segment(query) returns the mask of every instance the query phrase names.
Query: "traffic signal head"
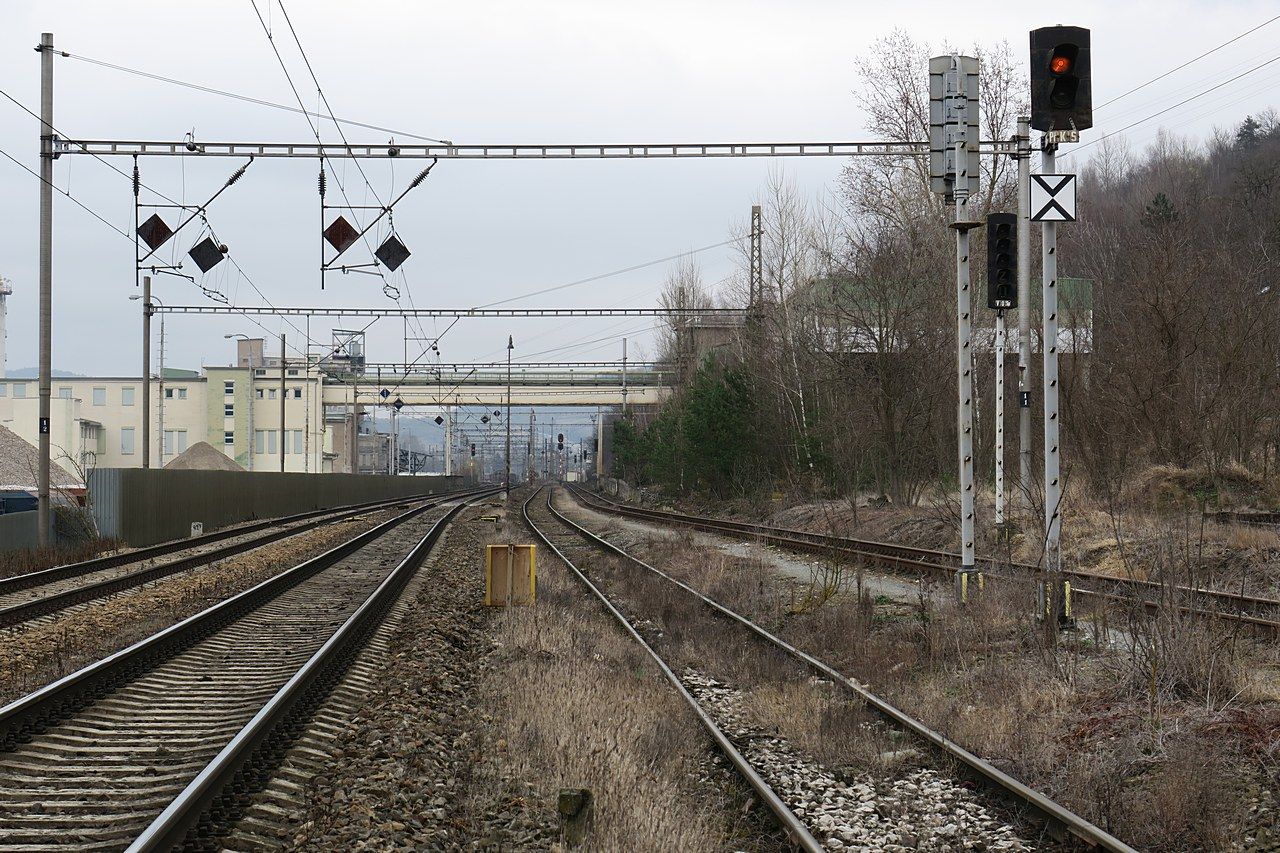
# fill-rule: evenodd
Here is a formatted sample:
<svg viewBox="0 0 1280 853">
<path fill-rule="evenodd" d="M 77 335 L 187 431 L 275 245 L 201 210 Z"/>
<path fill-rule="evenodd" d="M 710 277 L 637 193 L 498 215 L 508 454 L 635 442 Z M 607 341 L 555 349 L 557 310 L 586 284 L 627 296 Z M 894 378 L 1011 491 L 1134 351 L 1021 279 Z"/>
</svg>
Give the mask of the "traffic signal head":
<svg viewBox="0 0 1280 853">
<path fill-rule="evenodd" d="M 1053 26 L 1034 30 L 1030 32 L 1031 102 L 1031 127 L 1043 131 L 1064 131 L 1089 129 L 1093 126 L 1092 114 L 1090 45 L 1090 31 L 1085 28 L 1069 26 Z"/>
<path fill-rule="evenodd" d="M 1011 309 L 1017 307 L 1017 274 L 1016 261 L 1018 217 L 1010 213 L 992 213 L 987 216 L 987 247 L 988 255 L 987 304 L 990 309 Z"/>
</svg>

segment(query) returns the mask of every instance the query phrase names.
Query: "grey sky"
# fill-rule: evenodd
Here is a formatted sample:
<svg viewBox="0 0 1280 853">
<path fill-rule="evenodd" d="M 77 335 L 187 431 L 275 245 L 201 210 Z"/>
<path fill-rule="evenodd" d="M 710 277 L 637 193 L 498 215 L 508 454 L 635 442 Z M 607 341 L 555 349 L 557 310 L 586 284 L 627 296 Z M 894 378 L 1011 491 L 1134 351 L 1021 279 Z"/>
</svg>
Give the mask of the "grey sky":
<svg viewBox="0 0 1280 853">
<path fill-rule="evenodd" d="M 897 26 L 936 46 L 1008 39 L 1020 56 L 1030 28 L 1060 21 L 1028 4 L 972 3 L 959 28 L 949 27 L 955 3 L 773 2 L 564 2 L 418 3 L 285 1 L 331 104 L 340 116 L 467 143 L 846 141 L 867 138 L 855 94 L 854 57 Z M 395 212 L 396 229 L 414 254 L 402 269 L 418 307 L 470 307 L 718 242 L 739 233 L 772 165 L 765 160 L 720 161 L 444 162 Z M 7 58 L 0 86 L 34 110 L 38 104 L 38 55 L 30 49 L 47 29 L 62 50 L 287 104 L 293 98 L 249 3 L 65 2 L 9 4 L 0 40 Z M 211 209 L 211 222 L 245 271 L 276 304 L 390 305 L 373 277 L 329 275 L 327 291 L 318 291 L 316 162 L 262 160 Z M 55 125 L 80 138 L 177 139 L 189 130 L 208 141 L 307 141 L 311 133 L 303 117 L 190 91 L 66 59 L 56 62 Z M 83 373 L 136 374 L 140 368 L 138 304 L 133 301 L 132 245 L 59 196 L 55 201 L 55 367 Z M 1095 103 L 1100 103 L 1277 14 L 1275 3 L 1085 3 L 1075 3 L 1067 21 L 1093 29 Z M 440 344 L 448 362 L 502 356 L 508 332 L 516 336 L 517 358 L 583 341 L 538 358 L 608 359 L 621 355 L 620 334 L 648 341 L 641 319 L 586 321 L 463 321 Z M 0 273 L 11 280 L 8 365 L 15 368 L 35 363 L 37 180 L 0 159 L 6 201 L 0 237 Z M 1097 114 L 1094 134 L 1122 126 L 1280 53 L 1280 21 Z M 1126 135 L 1140 147 L 1162 126 L 1195 137 L 1276 104 L 1279 62 Z M 55 182 L 126 231 L 133 227 L 129 182 L 86 156 L 58 160 Z M 658 266 L 514 304 L 527 307 L 653 305 L 665 271 Z M 224 332 L 261 332 L 242 318 L 170 318 L 168 364 L 226 363 L 233 352 Z M 176 198 L 201 201 L 235 169 L 237 161 L 143 160 L 143 181 Z M 0 147 L 36 169 L 37 123 L 0 100 Z M 781 164 L 806 194 L 817 195 L 834 185 L 841 162 L 810 158 Z M 317 98 L 278 8 L 271 4 L 276 41 L 310 108 Z M 400 360 L 402 323 L 385 319 L 370 330 L 371 359 Z M 418 172 L 419 160 L 365 166 L 383 198 Z M 248 305 L 259 299 L 225 262 L 205 282 Z M 183 279 L 161 278 L 155 292 L 170 304 L 197 304 L 204 298 Z M 699 256 L 705 279 L 714 282 L 733 272 L 735 252 L 726 247 Z M 354 204 L 372 201 L 353 166 L 342 177 Z M 351 141 L 386 142 L 387 134 L 348 128 Z M 196 235 L 183 233 L 171 247 L 183 253 Z M 327 341 L 329 327 L 317 321 L 312 338 Z M 429 335 L 448 323 L 423 321 Z M 262 319 L 273 334 L 282 324 Z"/>
</svg>

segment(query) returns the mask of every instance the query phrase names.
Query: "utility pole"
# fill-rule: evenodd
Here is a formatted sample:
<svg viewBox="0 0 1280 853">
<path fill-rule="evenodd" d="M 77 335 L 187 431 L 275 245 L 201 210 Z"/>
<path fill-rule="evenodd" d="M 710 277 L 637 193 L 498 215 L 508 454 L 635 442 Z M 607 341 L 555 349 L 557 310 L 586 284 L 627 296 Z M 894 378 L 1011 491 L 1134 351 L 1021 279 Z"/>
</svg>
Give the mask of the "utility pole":
<svg viewBox="0 0 1280 853">
<path fill-rule="evenodd" d="M 514 347 L 513 336 L 509 336 L 507 351 L 507 379 L 506 412 L 506 438 L 505 461 L 504 500 L 509 497 L 511 485 L 511 367 L 512 351 Z"/>
<path fill-rule="evenodd" d="M 152 308 L 151 303 L 151 275 L 142 276 L 143 287 L 142 302 L 142 335 L 143 339 L 142 356 L 142 467 L 146 469 L 151 467 L 150 409 L 151 391 L 151 353 L 150 349 Z"/>
<path fill-rule="evenodd" d="M 1046 571 L 1053 591 L 1049 593 L 1054 604 L 1054 612 L 1059 620 L 1065 617 L 1065 601 L 1062 590 L 1060 539 L 1062 489 L 1060 479 L 1059 431 L 1058 340 L 1058 298 L 1057 283 L 1056 222 L 1046 219 L 1042 224 L 1042 326 L 1044 426 L 1045 556 Z M 1042 174 L 1054 174 L 1056 170 L 1056 143 L 1050 143 L 1046 137 L 1042 144 Z"/>
<path fill-rule="evenodd" d="M 995 341 L 995 521 L 998 530 L 1003 530 L 1005 519 L 1004 452 L 1004 370 L 1006 334 L 1004 309 L 998 309 L 996 317 Z"/>
<path fill-rule="evenodd" d="M 1022 497 L 1020 505 L 1025 515 L 1030 517 L 1032 478 L 1031 471 L 1032 449 L 1029 371 L 1031 358 L 1030 305 L 1031 232 L 1030 217 L 1030 178 L 1031 158 L 1030 117 L 1019 117 L 1017 137 L 1018 159 L 1018 217 L 1017 240 L 1018 332 L 1019 490 Z"/>
<path fill-rule="evenodd" d="M 976 157 L 970 157 L 977 152 L 978 60 L 953 54 L 948 57 L 937 57 L 930 61 L 931 101 L 939 102 L 944 122 L 931 125 L 931 138 L 945 142 L 939 148 L 941 162 L 931 163 L 931 184 L 936 190 L 949 191 L 954 199 L 955 211 L 952 226 L 956 236 L 957 380 L 958 473 L 961 509 L 961 564 L 955 576 L 957 598 L 962 602 L 967 601 L 970 578 L 982 579 L 975 572 L 974 540 L 975 536 L 973 434 L 973 406 L 972 299 L 970 273 L 970 229 L 981 225 L 970 220 L 968 204 L 971 190 L 971 173 L 976 179 Z M 948 151 L 954 151 L 953 162 L 948 169 L 945 160 Z"/>
<path fill-rule="evenodd" d="M 284 474 L 286 463 L 286 401 L 287 397 L 286 378 L 286 334 L 281 332 L 280 339 L 281 348 L 280 361 L 280 438 L 279 454 L 280 472 Z M 249 404 L 252 406 L 252 396 Z"/>
<path fill-rule="evenodd" d="M 165 315 L 161 314 L 160 324 L 158 386 L 157 403 L 158 409 L 159 467 L 164 468 L 164 404 L 165 384 L 164 380 L 165 346 Z M 253 398 L 252 387 L 250 385 L 250 414 L 252 410 L 252 402 Z M 252 438 L 252 430 L 250 429 L 249 434 Z"/>
<path fill-rule="evenodd" d="M 39 351 L 38 358 L 39 380 L 39 410 L 38 515 L 37 525 L 39 546 L 51 545 L 50 516 L 50 451 L 51 377 L 52 237 L 53 217 L 52 195 L 53 181 L 53 33 L 42 33 L 39 50 L 41 55 L 40 151 L 39 242 L 38 252 L 39 278 Z"/>
<path fill-rule="evenodd" d="M 453 408 L 446 403 L 444 408 L 445 424 L 444 461 L 444 472 L 446 476 L 452 476 L 453 470 Z"/>
<path fill-rule="evenodd" d="M 751 211 L 751 217 L 749 257 L 749 293 L 748 308 L 754 308 L 763 298 L 762 231 L 762 209 L 760 205 L 753 205 Z"/>
<path fill-rule="evenodd" d="M 622 341 L 623 345 L 622 368 L 622 412 L 624 419 L 627 414 L 627 338 L 623 337 Z"/>
</svg>

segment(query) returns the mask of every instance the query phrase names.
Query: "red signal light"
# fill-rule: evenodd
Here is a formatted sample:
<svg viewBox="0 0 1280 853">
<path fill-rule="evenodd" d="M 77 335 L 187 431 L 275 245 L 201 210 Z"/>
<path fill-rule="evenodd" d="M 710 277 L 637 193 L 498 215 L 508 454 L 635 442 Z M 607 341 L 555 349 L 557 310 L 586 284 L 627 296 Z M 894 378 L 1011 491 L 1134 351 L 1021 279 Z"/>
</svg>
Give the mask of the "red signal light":
<svg viewBox="0 0 1280 853">
<path fill-rule="evenodd" d="M 1050 64 L 1050 71 L 1055 74 L 1063 74 L 1070 70 L 1072 64 L 1071 59 L 1065 56 L 1059 55 L 1052 57 Z"/>
</svg>

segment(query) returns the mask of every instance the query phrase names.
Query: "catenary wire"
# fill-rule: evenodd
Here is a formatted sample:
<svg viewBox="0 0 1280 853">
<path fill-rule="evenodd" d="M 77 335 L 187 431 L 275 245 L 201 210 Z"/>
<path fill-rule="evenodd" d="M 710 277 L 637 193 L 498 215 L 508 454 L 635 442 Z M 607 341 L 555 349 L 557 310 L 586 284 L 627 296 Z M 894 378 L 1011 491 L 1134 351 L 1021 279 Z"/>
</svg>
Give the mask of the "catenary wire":
<svg viewBox="0 0 1280 853">
<path fill-rule="evenodd" d="M 1094 108 L 1096 110 L 1100 110 L 1120 100 L 1157 82 L 1198 61 L 1271 24 L 1280 19 L 1280 14 L 1269 19 L 1199 55 L 1115 97 Z"/>
</svg>

